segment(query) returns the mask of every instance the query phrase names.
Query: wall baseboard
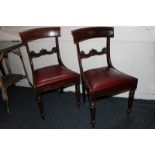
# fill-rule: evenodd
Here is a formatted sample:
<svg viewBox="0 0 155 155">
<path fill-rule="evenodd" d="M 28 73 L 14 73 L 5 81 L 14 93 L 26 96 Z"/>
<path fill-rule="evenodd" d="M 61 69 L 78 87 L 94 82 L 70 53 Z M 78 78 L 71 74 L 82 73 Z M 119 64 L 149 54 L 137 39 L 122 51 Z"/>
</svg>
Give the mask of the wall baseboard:
<svg viewBox="0 0 155 155">
<path fill-rule="evenodd" d="M 135 99 L 139 99 L 150 100 L 155 100 L 155 94 L 146 93 L 142 93 L 136 92 L 135 95 Z M 28 84 L 27 80 L 23 79 L 25 80 L 22 80 L 17 83 L 16 82 L 16 86 L 25 87 L 30 87 L 29 82 Z M 69 87 L 63 90 L 66 92 L 75 92 L 75 88 L 76 87 L 73 86 Z M 128 92 L 124 93 L 114 96 L 116 97 L 119 97 L 128 98 Z M 81 89 L 82 91 L 82 86 Z"/>
</svg>

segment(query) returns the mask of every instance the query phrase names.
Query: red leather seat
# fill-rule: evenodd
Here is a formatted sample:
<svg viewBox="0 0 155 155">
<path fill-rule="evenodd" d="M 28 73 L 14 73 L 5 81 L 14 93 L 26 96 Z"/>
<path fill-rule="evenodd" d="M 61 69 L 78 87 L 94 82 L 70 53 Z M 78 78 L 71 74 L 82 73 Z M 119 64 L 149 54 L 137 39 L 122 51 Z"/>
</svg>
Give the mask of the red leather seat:
<svg viewBox="0 0 155 155">
<path fill-rule="evenodd" d="M 35 82 L 34 80 L 36 88 L 38 89 L 42 87 L 49 86 L 47 85 L 52 85 L 57 83 L 61 83 L 62 81 L 62 83 L 67 80 L 69 82 L 70 80 L 74 80 L 75 78 L 79 78 L 79 74 L 78 74 L 63 66 L 57 65 L 53 65 L 55 66 L 50 66 L 35 70 Z"/>
<path fill-rule="evenodd" d="M 109 67 L 101 67 L 103 68 L 98 68 L 89 70 L 84 72 L 85 76 L 86 76 L 86 80 L 88 81 L 89 88 L 90 88 L 92 92 L 102 91 L 107 92 L 105 91 L 114 88 L 116 89 L 118 87 L 120 90 L 120 86 L 127 86 L 129 84 L 134 84 L 134 86 L 137 82 L 139 80 L 135 78 L 119 71 L 117 69 Z"/>
<path fill-rule="evenodd" d="M 42 118 L 45 119 L 44 109 L 43 105 L 42 96 L 47 92 L 48 92 L 59 89 L 62 94 L 64 88 L 75 85 L 75 89 L 77 105 L 80 106 L 80 76 L 79 74 L 72 71 L 64 65 L 64 64 L 61 59 L 61 55 L 59 45 L 59 37 L 61 36 L 61 32 L 60 27 L 47 27 L 45 28 L 38 28 L 30 30 L 23 32 L 20 33 L 21 41 L 25 44 L 29 58 L 32 71 L 32 75 L 33 81 L 34 86 L 33 86 L 35 93 L 38 105 L 40 112 Z M 40 69 L 35 69 L 35 65 L 33 60 L 45 55 L 51 55 L 54 54 L 57 56 L 58 65 L 52 65 L 45 67 L 40 67 Z M 35 52 L 34 49 L 38 49 L 38 47 L 34 46 L 38 44 L 36 44 L 32 47 L 34 48 L 33 50 L 29 43 L 31 42 L 33 45 L 33 41 L 46 39 L 48 38 L 52 40 L 53 40 L 51 50 L 48 50 L 44 48 L 40 49 L 40 51 Z M 42 45 L 40 43 L 39 47 Z"/>
<path fill-rule="evenodd" d="M 114 95 L 128 91 L 129 91 L 128 108 L 127 113 L 128 111 L 128 115 L 132 110 L 132 107 L 134 98 L 134 94 L 137 87 L 138 79 L 121 72 L 114 68 L 114 67 L 111 60 L 110 53 L 110 41 L 114 36 L 114 28 L 112 27 L 90 27 L 86 28 L 83 28 L 75 30 L 72 31 L 73 38 L 76 45 L 79 63 L 80 70 L 82 79 L 82 83 L 83 101 L 86 102 L 85 93 L 86 90 L 89 98 L 90 105 L 91 123 L 93 128 L 95 127 L 96 123 L 96 99 L 103 97 L 111 96 Z M 97 68 L 84 71 L 83 66 L 83 61 L 81 60 L 86 59 L 94 56 L 98 56 L 101 55 L 106 55 L 107 61 L 107 65 L 108 67 Z M 96 50 L 92 45 L 94 46 L 94 44 L 90 44 L 92 49 L 88 52 L 89 51 L 83 51 L 82 49 L 81 42 L 89 41 L 91 39 L 96 39 L 95 44 L 96 42 L 98 38 L 100 38 L 104 39 L 103 42 L 106 40 L 106 47 L 104 44 L 100 51 Z"/>
</svg>

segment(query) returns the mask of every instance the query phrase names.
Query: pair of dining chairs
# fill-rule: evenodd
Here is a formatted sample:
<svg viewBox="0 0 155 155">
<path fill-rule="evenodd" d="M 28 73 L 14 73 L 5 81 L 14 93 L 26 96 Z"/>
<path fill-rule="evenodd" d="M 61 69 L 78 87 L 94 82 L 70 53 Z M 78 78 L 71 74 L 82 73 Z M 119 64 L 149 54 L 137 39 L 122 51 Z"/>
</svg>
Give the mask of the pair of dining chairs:
<svg viewBox="0 0 155 155">
<path fill-rule="evenodd" d="M 110 54 L 110 40 L 114 35 L 114 27 L 93 27 L 83 28 L 72 31 L 72 35 L 77 49 L 77 53 L 80 71 L 80 74 L 76 73 L 65 66 L 62 61 L 60 52 L 59 43 L 59 37 L 61 36 L 60 27 L 49 27 L 45 28 L 39 28 L 26 31 L 19 33 L 22 41 L 26 47 L 28 53 L 30 64 L 32 71 L 33 81 L 33 85 L 37 101 L 40 111 L 41 117 L 45 120 L 45 115 L 43 106 L 42 95 L 46 92 L 53 90 L 58 89 L 63 93 L 63 88 L 70 86 L 75 85 L 75 88 L 77 105 L 80 106 L 80 82 L 82 83 L 82 87 L 83 101 L 86 102 L 86 90 L 87 92 L 90 105 L 90 110 L 91 122 L 92 128 L 95 128 L 96 122 L 96 101 L 98 98 L 105 97 L 117 94 L 124 92 L 129 91 L 128 108 L 128 114 L 131 112 L 133 103 L 134 95 L 137 85 L 138 79 L 121 72 L 114 68 L 111 61 Z M 106 55 L 107 61 L 107 66 L 99 68 L 89 69 L 84 72 L 83 65 L 83 60 L 97 55 Z M 93 49 L 86 53 L 80 49 L 80 43 L 95 38 L 102 38 L 106 39 L 106 46 L 100 51 Z M 35 69 L 33 59 L 39 57 L 43 55 L 54 54 L 54 52 L 57 56 L 58 64 L 40 68 L 41 69 Z M 36 40 L 40 39 L 44 39 L 47 38 L 53 38 L 56 44 L 52 48 L 52 50 L 42 49 L 38 52 L 35 52 L 30 49 L 29 43 Z"/>
</svg>

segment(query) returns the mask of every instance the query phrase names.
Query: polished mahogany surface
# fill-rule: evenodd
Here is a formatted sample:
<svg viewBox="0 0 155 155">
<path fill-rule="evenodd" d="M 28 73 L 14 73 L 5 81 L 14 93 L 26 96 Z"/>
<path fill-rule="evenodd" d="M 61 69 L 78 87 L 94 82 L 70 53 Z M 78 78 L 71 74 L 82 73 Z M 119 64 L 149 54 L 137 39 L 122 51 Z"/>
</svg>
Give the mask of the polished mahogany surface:
<svg viewBox="0 0 155 155">
<path fill-rule="evenodd" d="M 80 69 L 82 80 L 83 101 L 85 102 L 86 98 L 85 97 L 85 91 L 86 89 L 89 99 L 90 103 L 91 123 L 93 128 L 95 127 L 96 121 L 96 99 L 103 97 L 109 96 L 129 91 L 128 110 L 128 114 L 131 112 L 133 103 L 134 95 L 135 91 L 137 87 L 138 79 L 119 71 L 114 67 L 111 60 L 110 51 L 110 41 L 113 36 L 114 38 L 114 28 L 112 27 L 89 27 L 87 28 L 83 28 L 75 30 L 72 31 L 74 42 L 76 44 L 78 59 Z M 107 66 L 84 71 L 83 66 L 83 61 L 81 60 L 86 59 L 92 57 L 95 59 L 95 56 L 106 56 L 107 64 Z M 90 39 L 94 39 L 96 38 L 101 38 L 106 39 L 106 47 L 102 47 L 102 51 L 98 51 L 92 47 L 90 48 L 92 48 L 86 55 L 86 52 L 81 49 L 80 43 L 86 41 L 88 42 Z"/>
<path fill-rule="evenodd" d="M 45 38 L 56 37 L 60 37 L 60 27 L 47 27 L 43 28 L 40 28 L 28 30 L 21 33 L 20 32 L 21 39 L 24 44 L 24 42 L 28 42 L 38 39 Z"/>
<path fill-rule="evenodd" d="M 43 108 L 42 95 L 46 92 L 52 91 L 53 90 L 60 89 L 60 92 L 62 92 L 64 87 L 65 88 L 69 86 L 75 85 L 75 89 L 77 102 L 78 107 L 80 104 L 80 76 L 79 74 L 74 72 L 65 66 L 62 61 L 59 46 L 59 37 L 61 36 L 60 27 L 47 27 L 43 28 L 39 28 L 33 29 L 23 32 L 20 33 L 20 36 L 23 43 L 26 47 L 28 54 L 32 71 L 34 89 L 36 96 L 37 101 L 41 115 L 42 118 L 45 119 L 44 109 Z M 39 69 L 35 69 L 33 61 L 34 57 L 36 59 L 42 56 L 46 55 L 50 55 L 52 54 L 56 54 L 58 62 L 58 64 L 56 65 L 51 65 L 46 67 L 42 67 Z M 37 51 L 33 51 L 29 45 L 29 42 L 40 39 L 44 39 L 45 38 L 49 38 L 55 42 L 54 48 L 53 46 L 51 46 L 51 50 L 49 50 L 42 48 L 39 52 Z"/>
<path fill-rule="evenodd" d="M 74 43 L 80 42 L 90 39 L 96 38 L 109 37 L 114 37 L 114 34 L 113 27 L 104 27 L 104 30 L 103 27 L 89 27 L 87 28 L 83 28 L 72 31 L 72 33 L 74 37 Z"/>
</svg>

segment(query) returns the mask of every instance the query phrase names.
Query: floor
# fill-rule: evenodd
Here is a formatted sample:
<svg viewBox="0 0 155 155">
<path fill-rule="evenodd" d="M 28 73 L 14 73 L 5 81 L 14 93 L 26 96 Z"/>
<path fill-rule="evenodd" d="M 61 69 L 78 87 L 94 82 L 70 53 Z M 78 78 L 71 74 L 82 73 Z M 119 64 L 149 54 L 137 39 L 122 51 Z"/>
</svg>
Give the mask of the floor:
<svg viewBox="0 0 155 155">
<path fill-rule="evenodd" d="M 61 94 L 57 91 L 46 94 L 43 98 L 46 117 L 45 121 L 41 119 L 39 112 L 38 106 L 37 106 L 33 90 L 30 88 L 26 88 L 13 86 L 8 91 L 9 96 L 10 114 L 7 114 L 4 110 L 4 104 L 1 99 L 0 106 L 0 128 L 3 129 L 91 129 L 90 123 L 90 119 L 89 106 L 88 102 L 81 104 L 80 109 L 76 105 L 76 101 L 75 94 L 71 93 L 65 93 Z M 97 121 L 96 128 L 99 129 L 155 129 L 155 101 L 139 100 L 134 100 L 134 106 L 132 114 L 128 118 L 126 113 L 127 105 L 127 98 L 120 98 L 112 97 L 110 98 L 102 99 L 97 102 L 97 110 L 96 123 Z"/>
</svg>

